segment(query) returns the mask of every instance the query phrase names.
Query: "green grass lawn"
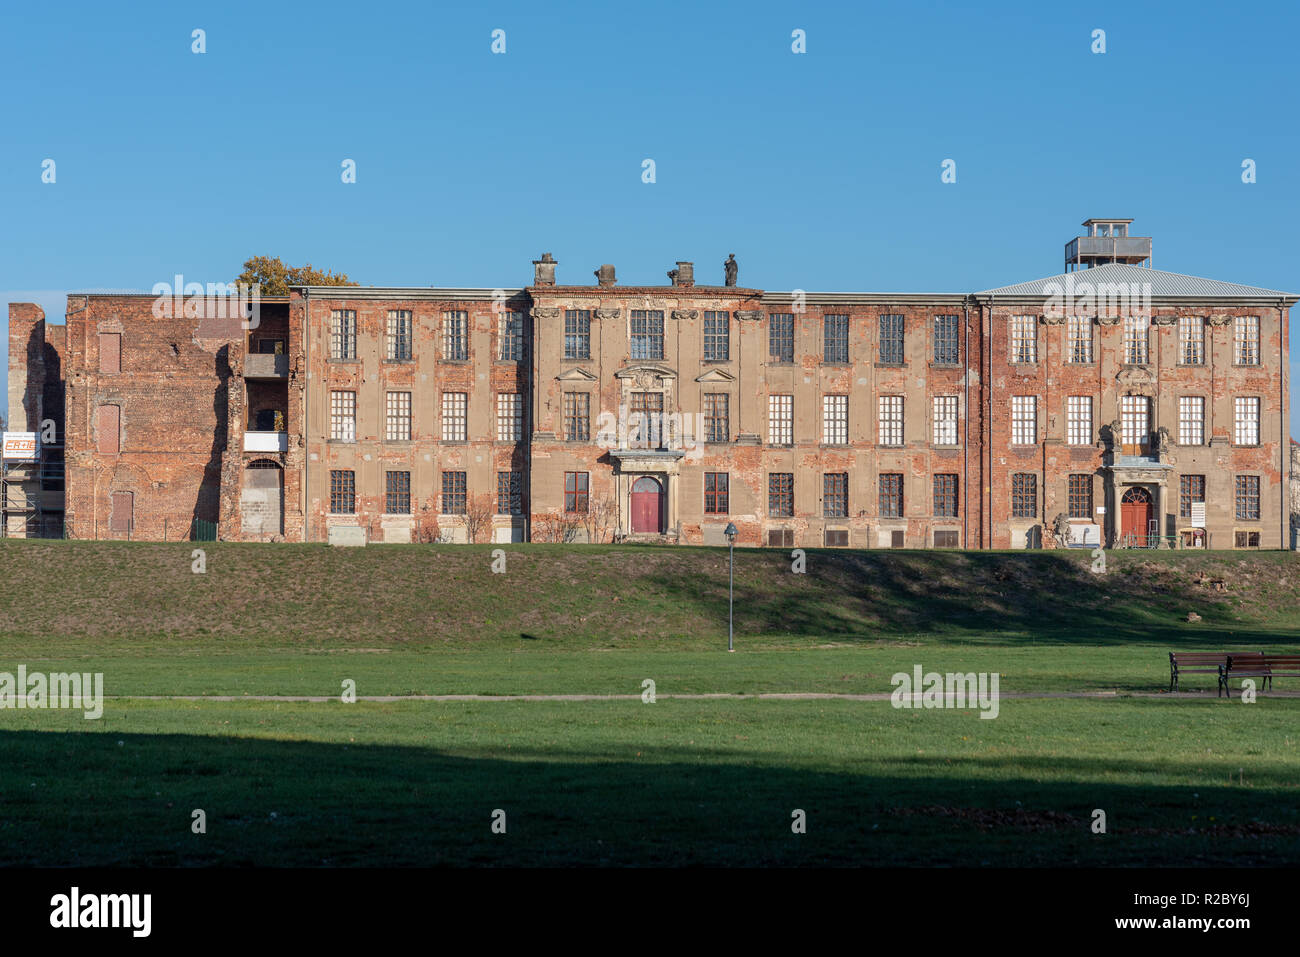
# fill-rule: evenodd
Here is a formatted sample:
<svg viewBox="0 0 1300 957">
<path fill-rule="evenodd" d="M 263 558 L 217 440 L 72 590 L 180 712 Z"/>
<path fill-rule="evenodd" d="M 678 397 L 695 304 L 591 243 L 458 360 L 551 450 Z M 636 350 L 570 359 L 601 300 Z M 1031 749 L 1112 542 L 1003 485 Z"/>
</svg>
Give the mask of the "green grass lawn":
<svg viewBox="0 0 1300 957">
<path fill-rule="evenodd" d="M 1127 697 L 1167 688 L 1169 650 L 1300 650 L 1300 560 L 1284 553 L 1109 554 L 1106 575 L 1092 575 L 1085 553 L 809 552 L 807 575 L 790 574 L 788 551 L 737 551 L 736 654 L 726 654 L 726 550 L 535 546 L 507 547 L 507 574 L 492 574 L 490 547 L 395 546 L 360 549 L 206 543 L 207 574 L 190 572 L 192 544 L 0 541 L 0 670 L 103 671 L 106 695 L 339 695 L 345 678 L 362 694 L 640 694 L 643 679 L 655 679 L 659 701 L 314 703 L 109 700 L 98 722 L 74 712 L 0 709 L 0 864 L 494 864 L 1146 865 L 1300 863 L 1300 699 L 1262 695 L 1256 704 L 1215 699 L 1213 677 L 1184 679 L 1197 698 Z M 1118 691 L 1116 698 L 1003 700 L 996 721 L 952 710 L 894 710 L 887 701 L 671 700 L 669 694 L 890 691 L 892 673 L 924 670 L 998 672 L 1003 692 Z M 208 834 L 190 833 L 192 809 L 207 810 Z M 492 809 L 507 811 L 507 835 L 490 833 Z M 1093 808 L 1107 811 L 1108 834 L 1090 832 Z M 792 809 L 807 811 L 808 833 L 791 834 Z"/>
</svg>

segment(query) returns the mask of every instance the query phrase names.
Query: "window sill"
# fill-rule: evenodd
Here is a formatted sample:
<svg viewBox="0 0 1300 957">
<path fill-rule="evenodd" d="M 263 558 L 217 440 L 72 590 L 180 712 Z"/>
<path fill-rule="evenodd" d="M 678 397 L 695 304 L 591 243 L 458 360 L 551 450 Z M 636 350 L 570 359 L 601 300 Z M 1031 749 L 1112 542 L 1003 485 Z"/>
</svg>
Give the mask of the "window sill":
<svg viewBox="0 0 1300 957">
<path fill-rule="evenodd" d="M 936 369 L 961 370 L 963 367 L 960 361 L 952 362 L 930 361 L 929 368 Z"/>
<path fill-rule="evenodd" d="M 381 361 L 386 364 L 412 364 L 416 361 L 411 357 L 405 357 L 403 358 L 385 358 Z"/>
<path fill-rule="evenodd" d="M 331 438 L 325 441 L 330 445 L 354 445 L 358 444 L 356 439 L 343 439 Z"/>
<path fill-rule="evenodd" d="M 909 364 L 906 362 L 886 362 L 878 361 L 874 363 L 874 368 L 896 368 L 900 369 L 907 368 Z"/>
<path fill-rule="evenodd" d="M 846 360 L 842 361 L 832 361 L 823 359 L 821 365 L 829 367 L 846 368 L 852 367 L 853 363 Z"/>
<path fill-rule="evenodd" d="M 701 365 L 722 365 L 729 364 L 733 361 L 729 358 L 705 358 L 701 360 Z"/>
<path fill-rule="evenodd" d="M 330 357 L 325 361 L 332 364 L 360 364 L 361 360 L 355 357 L 348 358 L 334 357 Z"/>
<path fill-rule="evenodd" d="M 471 360 L 467 358 L 455 359 L 442 358 L 439 361 L 444 364 L 455 365 L 467 365 L 471 363 Z"/>
<path fill-rule="evenodd" d="M 589 362 L 593 361 L 591 355 L 583 356 L 571 356 L 565 355 L 562 360 L 565 362 Z"/>
</svg>

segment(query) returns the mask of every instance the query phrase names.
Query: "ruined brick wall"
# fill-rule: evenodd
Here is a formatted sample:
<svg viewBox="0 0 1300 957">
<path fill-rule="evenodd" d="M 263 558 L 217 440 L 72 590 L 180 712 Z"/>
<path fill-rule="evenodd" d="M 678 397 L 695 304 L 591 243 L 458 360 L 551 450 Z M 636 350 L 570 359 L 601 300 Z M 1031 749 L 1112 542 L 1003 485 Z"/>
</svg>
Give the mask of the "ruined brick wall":
<svg viewBox="0 0 1300 957">
<path fill-rule="evenodd" d="M 243 334 L 239 319 L 155 318 L 152 296 L 91 295 L 69 297 L 66 351 L 66 413 L 67 521 L 74 538 L 184 539 L 194 519 L 216 523 L 220 517 L 222 462 L 227 446 L 231 363 L 243 350 Z M 109 340 L 101 336 L 120 336 L 120 371 L 112 371 Z M 110 527 L 115 493 L 118 497 L 119 528 Z M 118 422 L 117 442 L 106 430 L 112 421 Z"/>
</svg>

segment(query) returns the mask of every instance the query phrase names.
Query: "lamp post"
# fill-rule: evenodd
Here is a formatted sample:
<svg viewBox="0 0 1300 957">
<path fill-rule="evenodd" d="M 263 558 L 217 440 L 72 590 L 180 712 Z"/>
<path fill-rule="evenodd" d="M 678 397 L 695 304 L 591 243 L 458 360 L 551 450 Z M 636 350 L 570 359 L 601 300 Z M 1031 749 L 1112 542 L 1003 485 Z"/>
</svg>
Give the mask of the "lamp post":
<svg viewBox="0 0 1300 957">
<path fill-rule="evenodd" d="M 738 531 L 733 523 L 729 522 L 724 531 L 729 543 L 729 611 L 728 652 L 734 652 L 733 640 L 734 602 L 734 544 Z"/>
</svg>

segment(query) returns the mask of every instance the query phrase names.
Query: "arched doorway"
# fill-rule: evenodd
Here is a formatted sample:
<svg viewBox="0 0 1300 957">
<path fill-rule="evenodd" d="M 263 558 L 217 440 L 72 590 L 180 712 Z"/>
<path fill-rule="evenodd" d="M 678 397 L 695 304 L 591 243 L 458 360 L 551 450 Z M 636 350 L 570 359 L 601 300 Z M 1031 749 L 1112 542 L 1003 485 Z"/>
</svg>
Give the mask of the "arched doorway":
<svg viewBox="0 0 1300 957">
<path fill-rule="evenodd" d="M 244 471 L 241 495 L 241 532 L 244 539 L 263 540 L 283 534 L 283 498 L 284 490 L 283 471 L 279 464 L 269 459 L 257 459 L 248 464 Z"/>
<path fill-rule="evenodd" d="M 1125 542 L 1135 544 L 1140 547 L 1145 547 L 1148 543 L 1150 524 L 1153 517 L 1153 503 L 1150 491 L 1143 486 L 1132 486 L 1125 491 L 1121 500 L 1121 535 Z"/>
<path fill-rule="evenodd" d="M 643 533 L 658 534 L 662 533 L 662 511 L 663 491 L 661 483 L 655 477 L 643 476 L 633 484 L 630 496 L 631 529 L 633 533 Z"/>
</svg>

